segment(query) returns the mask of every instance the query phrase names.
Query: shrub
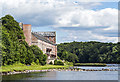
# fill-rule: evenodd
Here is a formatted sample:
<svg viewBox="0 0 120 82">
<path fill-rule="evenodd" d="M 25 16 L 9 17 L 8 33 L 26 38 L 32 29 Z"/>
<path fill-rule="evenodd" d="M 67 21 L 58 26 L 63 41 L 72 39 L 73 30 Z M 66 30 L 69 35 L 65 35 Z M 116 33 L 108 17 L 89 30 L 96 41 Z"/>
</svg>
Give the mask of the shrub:
<svg viewBox="0 0 120 82">
<path fill-rule="evenodd" d="M 55 60 L 54 63 L 54 65 L 64 65 L 64 63 L 62 61 L 58 60 L 59 61 Z"/>
<path fill-rule="evenodd" d="M 39 64 L 39 60 L 37 58 L 36 63 L 37 64 Z"/>
<path fill-rule="evenodd" d="M 24 64 L 17 62 L 12 65 L 16 66 L 24 66 Z"/>
<path fill-rule="evenodd" d="M 40 55 L 39 60 L 39 61 L 41 65 L 45 65 L 46 64 L 47 56 L 46 54 L 42 54 L 44 55 Z"/>
<path fill-rule="evenodd" d="M 65 64 L 61 61 L 57 61 L 57 65 L 63 65 Z"/>
<path fill-rule="evenodd" d="M 36 63 L 34 62 L 32 62 L 31 65 L 36 65 Z"/>
<path fill-rule="evenodd" d="M 54 60 L 54 65 L 57 65 L 57 59 Z"/>
<path fill-rule="evenodd" d="M 69 65 L 73 66 L 73 62 L 71 62 L 65 61 L 66 66 L 67 65 Z"/>
<path fill-rule="evenodd" d="M 30 47 L 33 52 L 33 53 L 35 56 L 37 60 L 35 60 L 35 63 L 38 64 L 45 65 L 46 64 L 47 56 L 46 54 L 43 54 L 43 52 L 39 47 L 35 45 L 31 45 Z"/>
</svg>

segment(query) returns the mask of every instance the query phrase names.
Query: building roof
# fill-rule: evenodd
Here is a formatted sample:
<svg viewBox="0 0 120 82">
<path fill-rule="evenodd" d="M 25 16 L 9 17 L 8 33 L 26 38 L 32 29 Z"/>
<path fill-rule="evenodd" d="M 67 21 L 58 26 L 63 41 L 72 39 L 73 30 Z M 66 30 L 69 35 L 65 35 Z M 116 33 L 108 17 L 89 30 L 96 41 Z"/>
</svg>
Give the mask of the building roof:
<svg viewBox="0 0 120 82">
<path fill-rule="evenodd" d="M 32 33 L 38 34 L 44 36 L 56 36 L 56 32 L 34 32 Z"/>
<path fill-rule="evenodd" d="M 46 39 L 43 35 L 35 33 L 36 32 L 32 32 L 33 35 L 38 39 L 48 43 L 53 45 L 57 45 L 52 42 Z"/>
</svg>

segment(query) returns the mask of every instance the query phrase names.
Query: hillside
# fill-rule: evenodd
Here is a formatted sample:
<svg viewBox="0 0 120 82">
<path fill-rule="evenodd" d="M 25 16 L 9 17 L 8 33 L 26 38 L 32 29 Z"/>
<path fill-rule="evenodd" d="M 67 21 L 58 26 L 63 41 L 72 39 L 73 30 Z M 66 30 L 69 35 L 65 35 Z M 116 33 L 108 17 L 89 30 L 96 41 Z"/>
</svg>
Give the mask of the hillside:
<svg viewBox="0 0 120 82">
<path fill-rule="evenodd" d="M 0 20 L 2 21 L 2 27 L 1 25 L 2 31 L 2 65 L 11 65 L 15 63 L 20 63 L 28 65 L 29 63 L 29 65 L 34 62 L 38 64 L 45 65 L 46 63 L 47 56 L 44 54 L 43 53 L 39 48 L 39 47 L 32 45 L 33 46 L 29 46 L 25 40 L 25 38 L 22 30 L 19 25 L 19 23 L 15 20 L 14 19 L 11 15 L 6 15 L 6 16 L 1 18 Z"/>
<path fill-rule="evenodd" d="M 58 51 L 58 57 L 59 55 L 60 59 L 70 61 L 68 62 L 81 63 L 119 63 L 120 61 L 120 51 L 117 50 L 120 48 L 120 47 L 118 43 L 104 43 L 92 41 L 90 42 L 74 42 L 76 41 L 69 43 L 62 43 L 57 45 Z"/>
</svg>

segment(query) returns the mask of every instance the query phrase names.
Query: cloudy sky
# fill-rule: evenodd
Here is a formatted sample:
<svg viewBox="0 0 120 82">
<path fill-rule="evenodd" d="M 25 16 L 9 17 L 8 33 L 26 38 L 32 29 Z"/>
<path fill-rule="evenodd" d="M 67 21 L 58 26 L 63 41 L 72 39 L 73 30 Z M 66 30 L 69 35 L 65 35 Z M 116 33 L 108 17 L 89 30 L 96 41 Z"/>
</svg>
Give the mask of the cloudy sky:
<svg viewBox="0 0 120 82">
<path fill-rule="evenodd" d="M 91 2 L 88 1 L 90 0 L 83 1 L 85 2 L 78 0 L 9 0 L 5 0 L 1 3 L 5 4 L 0 6 L 2 6 L 2 12 L 0 15 L 0 17 L 5 15 L 8 14 L 12 15 L 18 22 L 22 22 L 25 24 L 31 24 L 32 26 L 32 31 L 56 31 L 57 35 L 57 43 L 69 42 L 76 41 L 91 41 L 110 42 L 117 42 L 118 40 L 118 16 L 118 2 L 113 1 L 109 2 L 103 2 L 102 0 L 98 0 L 98 2 L 95 2 L 94 0 Z"/>
</svg>

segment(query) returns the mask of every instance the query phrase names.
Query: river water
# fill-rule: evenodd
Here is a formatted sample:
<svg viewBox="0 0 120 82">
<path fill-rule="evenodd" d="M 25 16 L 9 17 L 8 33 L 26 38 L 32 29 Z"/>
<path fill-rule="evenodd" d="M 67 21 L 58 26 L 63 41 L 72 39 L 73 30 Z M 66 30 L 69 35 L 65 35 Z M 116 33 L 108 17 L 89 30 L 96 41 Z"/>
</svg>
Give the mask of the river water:
<svg viewBox="0 0 120 82">
<path fill-rule="evenodd" d="M 3 80 L 118 80 L 118 71 L 53 71 L 49 72 L 41 72 L 41 73 L 39 72 L 35 73 L 21 74 L 11 75 L 7 75 L 2 77 Z M 110 67 L 112 66 L 108 67 L 79 67 L 77 68 L 90 69 L 100 69 L 105 68 L 114 69 L 118 69 L 118 67 L 116 66 L 112 67 L 114 66 Z"/>
</svg>

